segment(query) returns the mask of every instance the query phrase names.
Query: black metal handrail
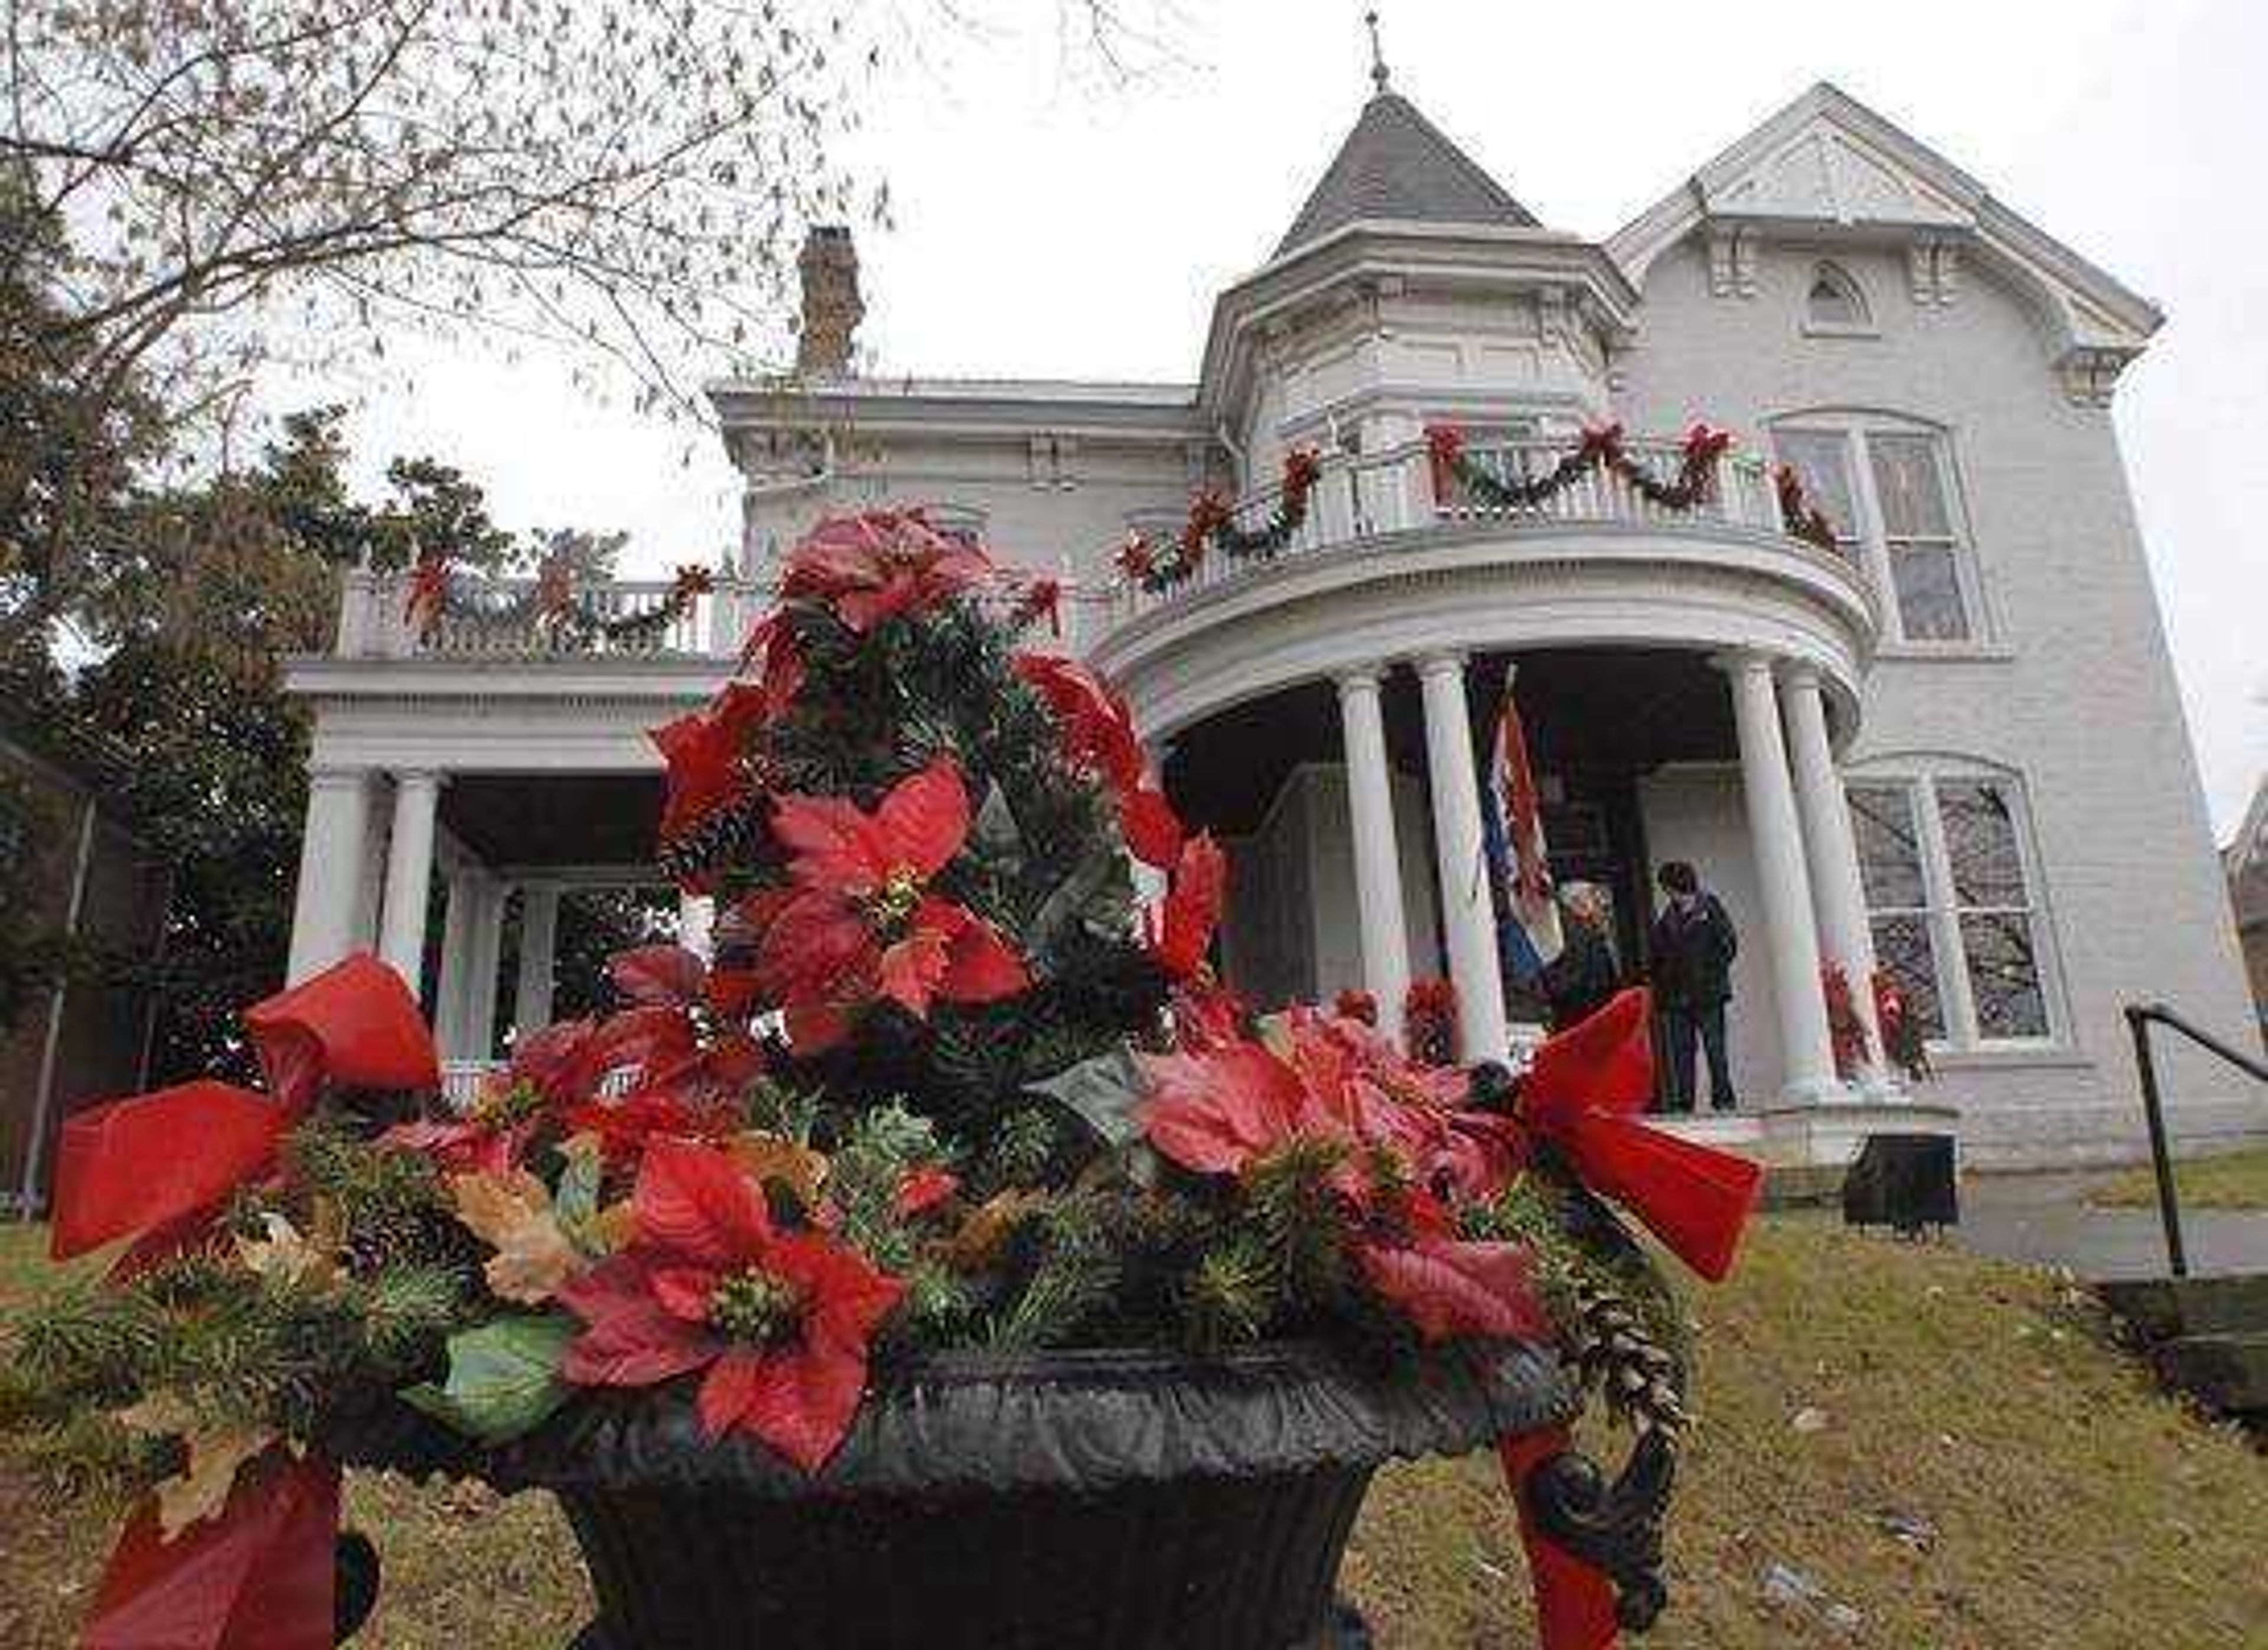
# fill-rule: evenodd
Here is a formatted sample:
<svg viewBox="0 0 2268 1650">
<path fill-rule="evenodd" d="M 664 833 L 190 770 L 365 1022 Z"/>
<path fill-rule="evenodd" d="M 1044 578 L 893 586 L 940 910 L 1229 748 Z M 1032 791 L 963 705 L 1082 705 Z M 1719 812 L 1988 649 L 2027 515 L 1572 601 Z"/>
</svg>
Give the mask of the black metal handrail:
<svg viewBox="0 0 2268 1650">
<path fill-rule="evenodd" d="M 2165 1122 L 2150 1031 L 2152 1024 L 2162 1024 L 2261 1082 L 2268 1083 L 2268 1064 L 2236 1050 L 2185 1020 L 2163 1003 L 2128 1005 L 2124 1011 L 2132 1035 L 2150 1139 L 2161 1216 L 2172 1276 L 2184 1278 L 2189 1271 L 2182 1226 L 2177 1189 Z"/>
</svg>

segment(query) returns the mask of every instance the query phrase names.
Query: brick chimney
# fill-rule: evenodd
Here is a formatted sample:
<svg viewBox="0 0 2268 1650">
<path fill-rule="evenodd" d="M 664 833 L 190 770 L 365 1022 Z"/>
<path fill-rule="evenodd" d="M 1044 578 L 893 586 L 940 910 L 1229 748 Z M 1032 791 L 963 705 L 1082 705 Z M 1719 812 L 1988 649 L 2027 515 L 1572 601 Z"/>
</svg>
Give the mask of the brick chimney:
<svg viewBox="0 0 2268 1650">
<path fill-rule="evenodd" d="M 797 372 L 806 377 L 831 378 L 849 375 L 855 328 L 865 313 L 858 288 L 857 254 L 850 228 L 843 225 L 811 226 L 799 260 L 802 306 L 797 358 Z"/>
</svg>

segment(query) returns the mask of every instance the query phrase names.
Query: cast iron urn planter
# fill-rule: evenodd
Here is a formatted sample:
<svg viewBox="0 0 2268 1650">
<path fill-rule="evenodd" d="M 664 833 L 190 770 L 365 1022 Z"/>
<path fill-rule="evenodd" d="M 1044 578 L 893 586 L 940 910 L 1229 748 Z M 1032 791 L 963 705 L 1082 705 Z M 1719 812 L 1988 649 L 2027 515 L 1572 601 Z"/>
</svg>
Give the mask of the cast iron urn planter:
<svg viewBox="0 0 2268 1650">
<path fill-rule="evenodd" d="M 1515 1344 L 1457 1344 L 1396 1361 L 1362 1362 L 1323 1345 L 1279 1343 L 1204 1359 L 1136 1351 L 938 1353 L 877 1377 L 876 1387 L 835 1458 L 810 1477 L 747 1440 L 707 1440 L 683 1392 L 589 1396 L 525 1440 L 485 1454 L 403 1408 L 347 1425 L 334 1444 L 350 1463 L 477 1477 L 506 1492 L 548 1489 L 563 1506 L 588 1565 L 600 1609 L 576 1650 L 1315 1650 L 1367 1642 L 1334 1600 L 1340 1559 L 1373 1473 L 1389 1459 L 1462 1454 L 1572 1419 L 1578 1400 L 1549 1349 Z M 1654 1534 L 1649 1552 L 1606 1554 L 1579 1530 L 1587 1466 L 1571 1456 L 1559 1522 L 1643 1593 L 1653 1587 L 1662 1484 L 1648 1487 L 1636 1521 Z"/>
</svg>

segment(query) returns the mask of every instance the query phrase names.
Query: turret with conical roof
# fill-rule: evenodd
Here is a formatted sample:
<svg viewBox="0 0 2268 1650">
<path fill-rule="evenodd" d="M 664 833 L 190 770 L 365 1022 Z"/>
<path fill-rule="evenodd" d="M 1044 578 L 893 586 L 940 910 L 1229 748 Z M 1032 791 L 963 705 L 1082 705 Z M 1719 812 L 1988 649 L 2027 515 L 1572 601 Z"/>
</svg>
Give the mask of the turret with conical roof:
<svg viewBox="0 0 2268 1650">
<path fill-rule="evenodd" d="M 1478 226 L 1539 227 L 1537 218 L 1410 103 L 1382 81 L 1276 249 L 1278 258 L 1353 222 L 1370 221 Z"/>
</svg>

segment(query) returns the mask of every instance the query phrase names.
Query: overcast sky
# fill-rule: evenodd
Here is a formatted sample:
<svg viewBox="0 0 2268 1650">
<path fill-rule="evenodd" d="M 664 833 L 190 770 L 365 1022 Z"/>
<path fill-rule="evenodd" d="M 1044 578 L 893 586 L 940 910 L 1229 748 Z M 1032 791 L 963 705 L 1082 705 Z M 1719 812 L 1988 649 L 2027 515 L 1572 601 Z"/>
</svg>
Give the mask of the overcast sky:
<svg viewBox="0 0 2268 1650">
<path fill-rule="evenodd" d="M 2169 322 L 2119 391 L 2118 421 L 2217 830 L 2230 833 L 2268 756 L 2268 261 L 2260 166 L 2268 151 L 2268 7 L 2250 0 L 1895 4 L 1471 4 L 1382 0 L 1384 40 L 1395 85 L 1550 225 L 1602 239 L 1816 79 L 1831 79 L 1976 175 L 1999 197 L 2164 306 Z M 967 1 L 964 11 L 1014 19 L 985 34 L 942 42 L 877 87 L 858 162 L 887 176 L 898 221 L 894 233 L 859 237 L 868 318 L 860 338 L 883 372 L 1188 380 L 1194 374 L 1213 294 L 1265 258 L 1369 92 L 1359 0 L 1184 1 L 1167 22 L 1181 62 L 1120 85 L 1063 54 L 1052 0 Z M 577 400 L 556 369 L 460 353 L 423 357 L 413 384 L 374 391 L 357 420 L 357 448 L 373 472 L 394 451 L 434 452 L 485 482 L 505 526 L 628 529 L 635 567 L 714 558 L 735 534 L 734 482 L 713 440 Z"/>
</svg>

